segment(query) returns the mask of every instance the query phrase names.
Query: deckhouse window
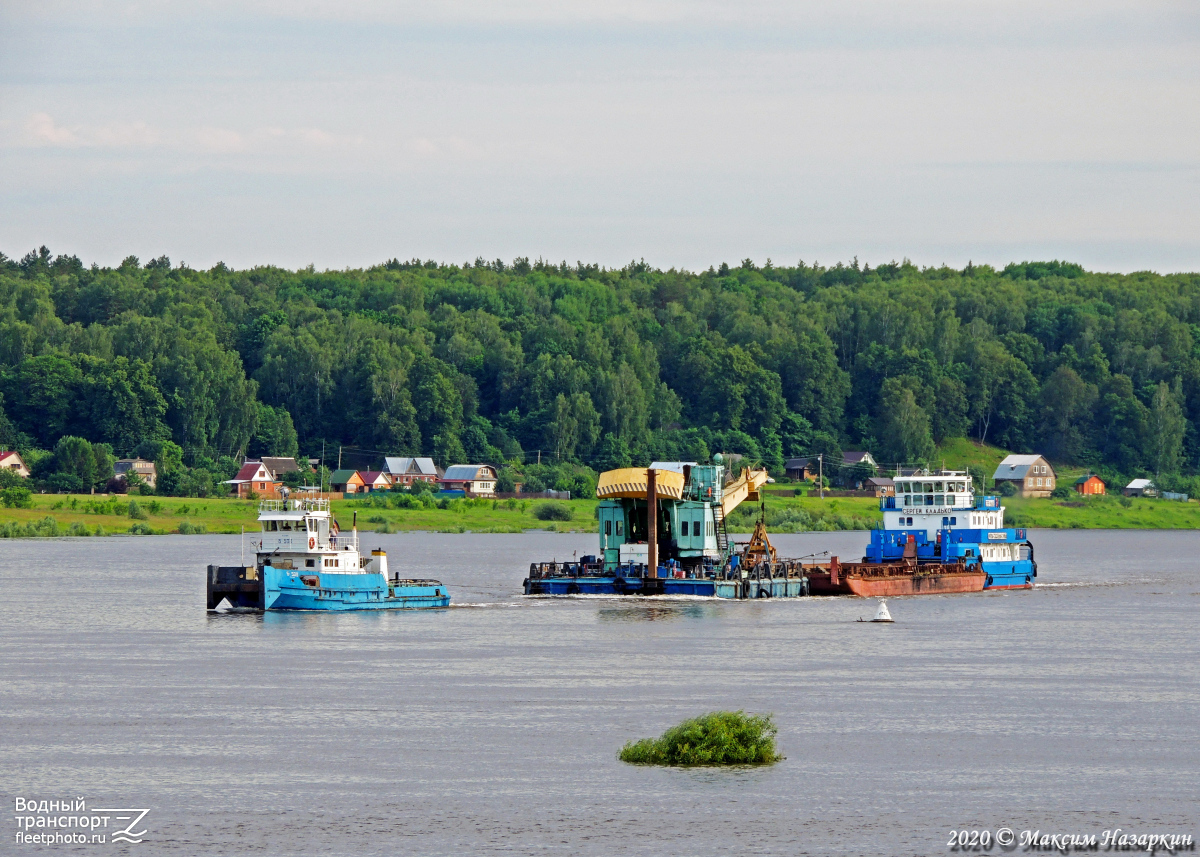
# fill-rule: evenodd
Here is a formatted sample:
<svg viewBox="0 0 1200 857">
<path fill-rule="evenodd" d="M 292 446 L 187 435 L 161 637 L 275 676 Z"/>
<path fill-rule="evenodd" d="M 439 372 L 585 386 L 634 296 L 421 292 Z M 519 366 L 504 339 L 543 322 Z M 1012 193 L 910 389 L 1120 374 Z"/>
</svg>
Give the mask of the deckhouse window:
<svg viewBox="0 0 1200 857">
<path fill-rule="evenodd" d="M 685 520 L 686 521 L 681 521 L 681 536 L 687 537 L 689 533 L 689 522 Z"/>
</svg>

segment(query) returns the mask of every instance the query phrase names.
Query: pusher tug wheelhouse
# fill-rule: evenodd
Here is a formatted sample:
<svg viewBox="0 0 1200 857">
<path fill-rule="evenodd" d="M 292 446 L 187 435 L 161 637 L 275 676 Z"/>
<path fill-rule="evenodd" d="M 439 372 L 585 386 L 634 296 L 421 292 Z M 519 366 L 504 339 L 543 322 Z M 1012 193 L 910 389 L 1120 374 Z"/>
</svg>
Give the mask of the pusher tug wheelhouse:
<svg viewBox="0 0 1200 857">
<path fill-rule="evenodd" d="M 264 500 L 260 503 L 258 519 L 262 529 L 255 539 L 256 565 L 243 567 L 208 566 L 207 607 L 212 611 L 225 599 L 234 607 L 269 610 L 339 611 L 447 607 L 451 600 L 446 586 L 437 580 L 401 579 L 398 572 L 389 571 L 386 553 L 378 548 L 368 556 L 360 555 L 357 528 L 346 534 L 339 533 L 327 498 L 303 497 L 295 499 Z"/>
<path fill-rule="evenodd" d="M 865 560 L 869 562 L 891 562 L 903 557 L 907 546 L 909 554 L 915 552 L 917 563 L 960 561 L 969 566 L 976 566 L 985 574 L 984 589 L 1016 589 L 1031 588 L 1038 572 L 1033 547 L 1024 528 L 1005 528 L 1004 509 L 998 496 L 975 497 L 969 472 L 948 470 L 932 471 L 924 470 L 895 478 L 895 497 L 882 497 L 883 528 L 873 531 Z"/>
</svg>

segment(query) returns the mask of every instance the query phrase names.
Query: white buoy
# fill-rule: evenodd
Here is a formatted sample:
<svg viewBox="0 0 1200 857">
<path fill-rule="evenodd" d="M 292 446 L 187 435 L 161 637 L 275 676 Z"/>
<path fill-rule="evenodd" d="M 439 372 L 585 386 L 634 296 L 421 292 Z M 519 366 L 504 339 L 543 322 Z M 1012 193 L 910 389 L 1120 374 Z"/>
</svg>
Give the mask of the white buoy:
<svg viewBox="0 0 1200 857">
<path fill-rule="evenodd" d="M 876 616 L 870 621 L 880 623 L 890 623 L 894 622 L 887 608 L 886 601 L 881 599 L 879 605 Z"/>
</svg>

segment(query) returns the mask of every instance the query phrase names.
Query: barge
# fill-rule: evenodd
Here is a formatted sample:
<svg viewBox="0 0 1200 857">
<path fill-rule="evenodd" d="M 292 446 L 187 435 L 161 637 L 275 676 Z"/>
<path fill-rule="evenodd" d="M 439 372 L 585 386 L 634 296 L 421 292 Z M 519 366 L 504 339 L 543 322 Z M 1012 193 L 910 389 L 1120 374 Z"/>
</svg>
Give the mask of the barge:
<svg viewBox="0 0 1200 857">
<path fill-rule="evenodd" d="M 234 608 L 264 611 L 338 611 L 449 607 L 450 595 L 444 584 L 436 580 L 401 578 L 398 572 L 389 569 L 386 552 L 377 548 L 367 555 L 360 554 L 357 527 L 347 534 L 340 533 L 328 499 L 319 497 L 286 498 L 278 500 L 262 500 L 259 509 L 260 532 L 255 537 L 256 563 L 251 566 L 208 566 L 206 589 L 208 611 L 214 611 L 224 601 Z"/>
<path fill-rule="evenodd" d="M 987 589 L 1030 588 L 1038 573 L 1024 528 L 1003 528 L 1004 509 L 997 496 L 976 497 L 967 471 L 911 471 L 896 478 L 897 496 L 881 497 L 882 525 L 872 532 L 862 561 L 842 562 L 836 556 L 822 562 L 778 558 L 766 535 L 765 521 L 761 517 L 749 544 L 738 554 L 728 537 L 724 519 L 740 502 L 759 499 L 758 490 L 769 480 L 766 471 L 745 469 L 737 478 L 727 480 L 719 453 L 708 466 L 690 462 L 657 462 L 646 468 L 628 468 L 602 473 L 597 486 L 600 553 L 569 562 L 532 563 L 523 585 L 526 595 L 677 595 L 746 599 L 832 595 L 881 596 L 978 592 Z"/>
</svg>

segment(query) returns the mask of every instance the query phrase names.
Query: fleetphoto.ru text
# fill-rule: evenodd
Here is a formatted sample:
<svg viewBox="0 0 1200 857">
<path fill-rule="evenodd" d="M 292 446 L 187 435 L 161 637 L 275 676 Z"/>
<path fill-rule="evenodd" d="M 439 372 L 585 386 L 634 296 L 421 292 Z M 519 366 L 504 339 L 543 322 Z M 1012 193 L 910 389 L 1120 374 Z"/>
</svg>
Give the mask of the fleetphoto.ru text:
<svg viewBox="0 0 1200 857">
<path fill-rule="evenodd" d="M 16 845 L 103 845 L 117 843 L 136 844 L 142 842 L 147 832 L 144 820 L 150 809 L 143 808 L 88 807 L 85 799 L 81 797 L 62 799 L 31 799 L 16 797 L 14 806 L 15 840 Z"/>
</svg>

